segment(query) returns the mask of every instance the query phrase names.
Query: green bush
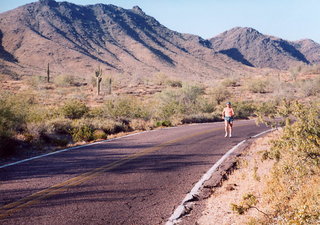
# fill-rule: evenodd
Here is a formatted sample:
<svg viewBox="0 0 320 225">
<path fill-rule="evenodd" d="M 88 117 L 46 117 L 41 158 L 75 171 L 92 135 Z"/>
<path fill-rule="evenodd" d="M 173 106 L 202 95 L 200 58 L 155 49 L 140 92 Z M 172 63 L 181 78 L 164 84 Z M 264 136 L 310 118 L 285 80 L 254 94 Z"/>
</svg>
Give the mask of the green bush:
<svg viewBox="0 0 320 225">
<path fill-rule="evenodd" d="M 43 122 L 59 117 L 59 113 L 56 109 L 56 107 L 45 106 L 37 104 L 33 104 L 35 105 L 30 105 L 29 107 L 25 109 L 25 119 L 27 123 L 32 122 Z"/>
<path fill-rule="evenodd" d="M 15 139 L 16 134 L 23 131 L 26 127 L 26 114 L 30 106 L 34 101 L 33 97 L 26 94 L 16 95 L 10 93 L 6 93 L 2 92 L 0 96 L 0 155 L 9 155 L 13 153 L 17 142 Z"/>
<path fill-rule="evenodd" d="M 170 119 L 174 115 L 185 114 L 189 114 L 199 112 L 200 109 L 199 102 L 200 97 L 204 94 L 204 88 L 194 85 L 186 85 L 179 89 L 167 89 L 161 92 L 158 96 L 158 103 L 156 109 L 156 117 L 166 120 Z"/>
<path fill-rule="evenodd" d="M 89 112 L 89 109 L 86 105 L 86 104 L 80 101 L 76 100 L 69 100 L 71 101 L 67 101 L 60 109 L 61 115 L 69 119 L 78 119 L 82 118 L 85 114 Z"/>
<path fill-rule="evenodd" d="M 81 122 L 79 123 L 71 129 L 71 131 L 72 139 L 76 142 L 82 141 L 86 141 L 86 142 L 94 140 L 94 130 L 90 124 L 82 123 Z"/>
<path fill-rule="evenodd" d="M 292 224 L 318 224 L 320 217 L 320 203 L 319 205 L 320 194 L 319 190 L 320 184 L 320 119 L 320 104 L 315 104 L 309 105 L 296 102 L 283 102 L 278 108 L 274 117 L 281 117 L 285 119 L 286 124 L 280 137 L 272 142 L 272 147 L 267 158 L 272 158 L 276 160 L 272 173 L 268 180 L 266 194 L 266 200 L 272 204 L 273 211 L 269 215 L 272 221 L 278 221 L 281 224 L 287 224 L 288 220 Z M 289 118 L 295 118 L 292 123 Z M 271 221 L 267 221 L 263 224 L 269 224 Z"/>
<path fill-rule="evenodd" d="M 93 133 L 93 139 L 96 140 L 103 139 L 107 139 L 107 134 L 102 130 L 95 130 Z"/>
<path fill-rule="evenodd" d="M 72 121 L 71 119 L 61 118 L 55 118 L 46 122 L 46 125 L 49 129 L 51 133 L 60 134 L 68 134 L 70 130 L 72 127 Z"/>
<path fill-rule="evenodd" d="M 167 120 L 164 120 L 160 121 L 156 121 L 155 123 L 155 127 L 159 127 L 163 126 L 164 127 L 168 127 L 172 126 L 172 125 L 171 121 Z"/>
<path fill-rule="evenodd" d="M 126 96 L 122 97 L 119 97 L 109 100 L 108 99 L 102 108 L 102 112 L 104 117 L 113 119 L 118 120 L 128 119 L 141 118 L 146 119 L 150 118 L 151 115 L 147 107 L 140 102 L 137 98 Z"/>
<path fill-rule="evenodd" d="M 215 111 L 217 104 L 216 106 L 216 101 L 211 98 L 209 98 L 199 97 L 197 101 L 198 109 L 199 113 L 212 113 Z"/>
<path fill-rule="evenodd" d="M 267 101 L 269 102 L 264 102 L 257 104 L 256 103 L 255 115 L 262 117 L 272 117 L 276 114 L 278 105 L 279 103 L 275 101 Z"/>
<path fill-rule="evenodd" d="M 240 102 L 236 102 L 232 103 L 232 107 L 233 107 L 235 114 L 235 118 L 240 119 L 247 119 L 251 116 L 252 116 L 256 115 L 254 113 L 256 109 L 256 107 L 252 102 L 242 101 Z"/>
</svg>

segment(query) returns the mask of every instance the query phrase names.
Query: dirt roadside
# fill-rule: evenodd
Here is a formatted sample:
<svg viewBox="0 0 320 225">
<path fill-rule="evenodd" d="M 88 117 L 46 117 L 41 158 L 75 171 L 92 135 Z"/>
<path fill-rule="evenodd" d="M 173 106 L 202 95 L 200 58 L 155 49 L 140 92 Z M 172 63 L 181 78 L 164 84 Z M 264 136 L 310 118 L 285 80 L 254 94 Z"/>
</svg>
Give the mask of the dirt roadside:
<svg viewBox="0 0 320 225">
<path fill-rule="evenodd" d="M 184 216 L 179 223 L 182 225 L 232 225 L 236 225 L 245 224 L 253 218 L 257 218 L 265 216 L 262 212 L 268 211 L 266 202 L 263 202 L 261 197 L 265 188 L 264 180 L 268 177 L 274 162 L 270 160 L 266 161 L 262 161 L 262 153 L 270 148 L 270 141 L 279 135 L 279 131 L 275 131 L 261 137 L 249 140 L 242 146 L 228 159 L 222 165 L 209 181 L 205 183 L 204 187 L 197 201 L 193 202 L 192 210 L 189 215 Z M 232 210 L 232 204 L 240 205 L 243 200 L 244 195 L 253 194 L 257 200 L 256 208 L 252 208 L 242 215 L 239 214 Z"/>
</svg>

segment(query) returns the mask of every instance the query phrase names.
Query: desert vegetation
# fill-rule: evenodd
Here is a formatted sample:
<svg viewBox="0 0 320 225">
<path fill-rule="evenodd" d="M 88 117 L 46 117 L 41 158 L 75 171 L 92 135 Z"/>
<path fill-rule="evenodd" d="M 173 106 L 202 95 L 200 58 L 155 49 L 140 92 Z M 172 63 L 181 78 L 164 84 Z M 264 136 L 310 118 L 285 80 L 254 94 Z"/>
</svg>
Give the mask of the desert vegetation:
<svg viewBox="0 0 320 225">
<path fill-rule="evenodd" d="M 310 71 L 315 72 L 317 68 L 311 67 L 299 68 L 298 79 L 293 79 L 290 74 L 258 76 L 257 77 L 235 76 L 217 80 L 211 86 L 204 83 L 182 81 L 168 76 L 162 73 L 155 74 L 153 78 L 146 78 L 132 79 L 132 81 L 124 80 L 122 76 L 118 75 L 103 74 L 101 68 L 92 74 L 88 80 L 66 74 L 52 75 L 47 67 L 46 76 L 36 76 L 15 80 L 9 80 L 3 75 L 3 85 L 7 84 L 1 93 L 0 120 L 1 156 L 14 154 L 14 149 L 47 149 L 45 148 L 55 149 L 79 142 L 85 142 L 108 138 L 109 136 L 124 132 L 152 129 L 163 126 L 173 126 L 186 123 L 221 121 L 220 115 L 225 101 L 231 100 L 238 119 L 244 119 L 255 116 L 260 113 L 272 114 L 282 99 L 303 99 L 308 101 L 318 99 L 320 83 L 319 75 L 314 74 L 310 76 Z M 7 87 L 18 86 L 14 90 Z M 50 76 L 50 82 L 48 82 L 48 72 Z"/>
<path fill-rule="evenodd" d="M 267 161 L 273 161 L 273 166 L 266 179 L 262 180 L 258 180 L 265 189 L 262 196 L 258 198 L 252 193 L 243 197 L 243 201 L 231 204 L 232 210 L 239 214 L 245 214 L 249 209 L 254 208 L 261 212 L 259 218 L 250 218 L 248 224 L 319 224 L 320 218 L 320 181 L 319 177 L 320 169 L 320 126 L 319 122 L 320 108 L 320 101 L 304 103 L 296 101 L 284 101 L 272 112 L 266 112 L 262 114 L 270 119 L 266 120 L 266 123 L 270 124 L 274 118 L 282 118 L 285 124 L 278 138 L 272 140 L 271 144 L 271 148 L 260 153 L 261 164 Z M 257 202 L 264 202 L 264 204 L 256 207 Z"/>
</svg>

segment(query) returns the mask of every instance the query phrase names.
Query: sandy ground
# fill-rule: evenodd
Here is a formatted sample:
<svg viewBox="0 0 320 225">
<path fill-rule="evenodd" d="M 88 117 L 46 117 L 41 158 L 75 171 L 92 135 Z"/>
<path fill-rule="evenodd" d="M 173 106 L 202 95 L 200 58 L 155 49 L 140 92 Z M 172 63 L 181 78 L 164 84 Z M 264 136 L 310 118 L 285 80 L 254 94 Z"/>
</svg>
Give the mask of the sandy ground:
<svg viewBox="0 0 320 225">
<path fill-rule="evenodd" d="M 265 188 L 265 182 L 275 161 L 268 160 L 262 161 L 262 153 L 270 148 L 270 140 L 279 135 L 279 131 L 276 131 L 267 135 L 257 139 L 249 146 L 239 158 L 239 168 L 234 171 L 229 177 L 228 180 L 224 181 L 221 187 L 214 188 L 212 196 L 206 200 L 206 205 L 205 209 L 202 213 L 201 217 L 197 220 L 195 224 L 202 225 L 240 225 L 247 224 L 253 217 L 256 218 L 266 216 L 261 212 L 268 212 L 267 204 L 261 197 Z M 240 215 L 232 210 L 231 204 L 235 204 L 239 205 L 243 200 L 243 196 L 247 194 L 252 194 L 257 198 L 258 202 L 256 208 L 252 208 L 242 215 Z"/>
</svg>

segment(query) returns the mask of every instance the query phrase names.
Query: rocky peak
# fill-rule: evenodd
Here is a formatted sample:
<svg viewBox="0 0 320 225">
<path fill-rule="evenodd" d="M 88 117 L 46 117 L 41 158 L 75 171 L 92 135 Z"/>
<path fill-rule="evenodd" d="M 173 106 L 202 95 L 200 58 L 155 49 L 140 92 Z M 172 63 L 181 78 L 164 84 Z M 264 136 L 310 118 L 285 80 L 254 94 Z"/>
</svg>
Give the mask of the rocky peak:
<svg viewBox="0 0 320 225">
<path fill-rule="evenodd" d="M 50 6 L 54 7 L 58 5 L 58 3 L 54 0 L 39 0 L 39 1 L 41 4 Z"/>
<path fill-rule="evenodd" d="M 131 9 L 135 12 L 141 14 L 145 14 L 142 9 L 138 6 L 135 6 Z"/>
</svg>

